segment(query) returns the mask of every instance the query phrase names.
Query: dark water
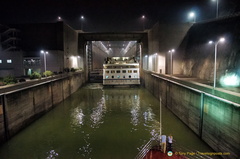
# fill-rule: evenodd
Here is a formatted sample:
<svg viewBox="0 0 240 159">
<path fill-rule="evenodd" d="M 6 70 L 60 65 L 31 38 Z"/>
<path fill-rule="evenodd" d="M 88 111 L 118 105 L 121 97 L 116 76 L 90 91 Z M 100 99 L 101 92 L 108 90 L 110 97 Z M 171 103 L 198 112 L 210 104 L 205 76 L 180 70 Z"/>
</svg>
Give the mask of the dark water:
<svg viewBox="0 0 240 159">
<path fill-rule="evenodd" d="M 0 159 L 64 159 L 132 159 L 137 155 L 139 151 L 153 135 L 159 133 L 159 101 L 152 96 L 148 91 L 142 88 L 106 88 L 102 89 L 100 84 L 91 84 L 82 88 L 41 118 L 22 131 L 5 144 L 0 147 Z M 194 151 L 208 152 L 212 150 L 204 143 L 166 108 L 162 108 L 163 114 L 163 134 L 172 134 L 177 141 L 179 145 Z"/>
</svg>

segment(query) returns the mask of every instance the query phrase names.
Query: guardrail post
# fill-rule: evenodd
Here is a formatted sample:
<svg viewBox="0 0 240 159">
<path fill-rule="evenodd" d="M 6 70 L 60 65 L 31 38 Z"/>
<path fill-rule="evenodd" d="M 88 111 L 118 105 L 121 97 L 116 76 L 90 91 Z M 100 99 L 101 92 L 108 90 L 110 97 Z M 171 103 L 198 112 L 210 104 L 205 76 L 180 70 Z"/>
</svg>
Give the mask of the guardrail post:
<svg viewBox="0 0 240 159">
<path fill-rule="evenodd" d="M 1 98 L 2 102 L 3 115 L 4 129 L 4 138 L 6 142 L 9 138 L 8 127 L 8 123 L 6 111 L 6 105 L 7 107 L 6 99 L 6 95 L 3 95 L 1 96 L 2 100 Z"/>
<path fill-rule="evenodd" d="M 202 137 L 203 121 L 204 107 L 204 94 L 205 93 L 201 92 L 201 96 L 200 107 L 200 113 L 199 128 L 199 135 L 201 139 Z"/>
</svg>

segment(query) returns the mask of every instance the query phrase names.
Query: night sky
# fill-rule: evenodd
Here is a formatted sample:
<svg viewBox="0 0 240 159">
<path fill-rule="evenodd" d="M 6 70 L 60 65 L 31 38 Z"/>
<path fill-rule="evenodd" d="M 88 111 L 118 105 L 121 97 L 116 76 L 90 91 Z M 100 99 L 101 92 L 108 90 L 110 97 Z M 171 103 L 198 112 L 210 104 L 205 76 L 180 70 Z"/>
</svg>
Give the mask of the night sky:
<svg viewBox="0 0 240 159">
<path fill-rule="evenodd" d="M 191 20 L 187 18 L 190 11 L 195 11 L 197 15 L 197 21 L 202 21 L 215 18 L 216 6 L 216 2 L 212 2 L 211 0 L 0 0 L 0 24 L 5 24 L 49 22 L 56 22 L 58 16 L 61 16 L 63 20 L 75 29 L 81 29 L 83 26 L 83 31 L 94 32 L 136 31 L 140 31 L 144 28 L 150 28 L 158 21 L 162 23 L 171 22 L 171 23 L 186 22 Z M 231 14 L 240 11 L 239 0 L 219 0 L 219 12 L 221 16 Z M 145 20 L 141 19 L 142 14 L 146 16 Z M 85 17 L 82 25 L 81 15 Z"/>
</svg>

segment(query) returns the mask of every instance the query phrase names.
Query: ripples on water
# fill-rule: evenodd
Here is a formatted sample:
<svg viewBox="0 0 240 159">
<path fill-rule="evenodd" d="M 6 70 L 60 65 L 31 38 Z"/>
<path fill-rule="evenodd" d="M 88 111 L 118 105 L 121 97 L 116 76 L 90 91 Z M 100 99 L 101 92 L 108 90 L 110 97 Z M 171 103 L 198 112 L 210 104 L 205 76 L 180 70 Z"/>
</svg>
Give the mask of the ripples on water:
<svg viewBox="0 0 240 159">
<path fill-rule="evenodd" d="M 158 122 L 155 118 L 156 116 L 153 111 L 151 107 L 154 106 L 150 103 L 146 103 L 142 107 L 140 99 L 145 99 L 139 95 L 140 88 L 131 88 L 99 89 L 102 87 L 96 86 L 88 86 L 83 89 L 87 94 L 91 94 L 89 100 L 82 102 L 76 107 L 72 109 L 71 116 L 72 119 L 71 126 L 74 132 L 76 133 L 78 129 L 84 129 L 84 125 L 93 129 L 89 132 L 82 130 L 81 132 L 83 136 L 84 140 L 84 145 L 78 149 L 78 153 L 85 157 L 91 158 L 93 149 L 91 146 L 91 138 L 97 131 L 101 130 L 101 125 L 107 120 L 107 122 L 112 121 L 109 126 L 109 129 L 103 130 L 106 135 L 110 133 L 116 134 L 115 130 L 111 128 L 111 125 L 114 125 L 114 116 L 118 116 L 118 114 L 122 114 L 123 119 L 119 116 L 117 120 L 124 120 L 123 124 L 118 126 L 123 126 L 124 127 L 128 125 L 129 129 L 125 134 L 129 136 L 134 133 L 142 134 L 138 131 L 144 131 L 144 137 L 140 137 L 136 143 L 141 143 L 132 148 L 136 155 L 137 151 L 135 150 L 140 150 L 144 145 L 150 138 L 158 133 L 154 128 L 153 121 Z M 120 142 L 125 142 L 129 145 L 128 141 L 117 141 Z M 90 107 L 86 108 L 86 101 Z M 126 116 L 129 120 L 125 120 Z M 107 114 L 107 119 L 104 119 Z M 147 96 L 146 95 L 145 100 L 146 101 Z M 131 123 L 131 125 L 126 123 Z M 111 147 L 111 145 L 108 146 Z"/>
</svg>

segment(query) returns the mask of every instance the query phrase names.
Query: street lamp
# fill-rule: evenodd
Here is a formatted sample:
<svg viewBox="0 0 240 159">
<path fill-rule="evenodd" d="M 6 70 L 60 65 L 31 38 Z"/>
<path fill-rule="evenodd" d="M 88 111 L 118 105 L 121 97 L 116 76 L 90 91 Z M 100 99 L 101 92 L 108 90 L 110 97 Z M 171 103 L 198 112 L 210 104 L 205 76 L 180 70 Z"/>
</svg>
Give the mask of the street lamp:
<svg viewBox="0 0 240 159">
<path fill-rule="evenodd" d="M 170 57 L 171 65 L 171 76 L 173 73 L 173 60 L 172 55 L 175 51 L 176 50 L 172 49 L 167 52 L 169 52 L 171 56 L 170 55 L 171 59 Z"/>
<path fill-rule="evenodd" d="M 193 19 L 194 24 L 196 21 L 196 16 L 194 12 L 190 12 L 189 14 L 189 18 Z"/>
<path fill-rule="evenodd" d="M 218 12 L 219 8 L 218 10 L 219 6 L 218 8 L 219 2 L 219 0 L 213 0 L 211 0 L 215 2 L 216 1 L 216 18 L 218 18 L 218 14 L 220 14 Z"/>
<path fill-rule="evenodd" d="M 146 61 L 146 70 L 148 70 L 148 55 L 145 55 Z"/>
<path fill-rule="evenodd" d="M 141 15 L 143 16 L 141 17 L 143 22 L 142 25 L 143 23 L 143 32 L 145 29 L 145 24 L 144 26 L 145 19 L 145 15 Z"/>
<path fill-rule="evenodd" d="M 43 50 L 39 51 L 42 52 L 40 53 L 44 55 L 44 69 L 46 73 L 46 54 L 48 54 L 48 52 Z"/>
<path fill-rule="evenodd" d="M 81 19 L 81 30 L 83 30 L 83 24 L 84 16 L 82 14 Z"/>
<path fill-rule="evenodd" d="M 214 42 L 215 47 L 214 51 L 215 53 L 214 68 L 214 86 L 213 86 L 215 90 L 216 84 L 216 69 L 217 55 L 217 50 L 218 52 L 217 48 L 219 43 L 221 42 L 221 43 L 225 41 L 225 38 L 220 38 L 219 40 L 215 42 L 213 41 L 209 41 L 209 44 L 213 44 Z"/>
<path fill-rule="evenodd" d="M 154 71 L 157 72 L 158 68 L 158 54 L 156 53 L 154 54 L 155 58 L 155 62 Z"/>
</svg>

